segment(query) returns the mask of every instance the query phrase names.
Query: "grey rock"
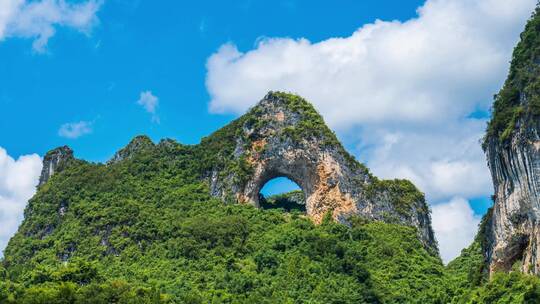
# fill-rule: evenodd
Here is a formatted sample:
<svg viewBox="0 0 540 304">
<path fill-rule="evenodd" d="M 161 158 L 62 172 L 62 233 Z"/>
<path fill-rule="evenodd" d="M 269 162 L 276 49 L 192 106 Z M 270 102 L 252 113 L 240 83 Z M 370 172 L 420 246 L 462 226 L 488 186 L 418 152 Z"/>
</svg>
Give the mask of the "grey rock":
<svg viewBox="0 0 540 304">
<path fill-rule="evenodd" d="M 128 145 L 117 152 L 115 154 L 112 159 L 107 162 L 108 165 L 112 165 L 120 162 L 124 160 L 129 159 L 141 151 L 148 149 L 154 148 L 154 144 L 148 136 L 141 135 L 132 139 Z M 170 141 L 166 140 L 163 144 L 164 145 L 170 144 Z"/>
<path fill-rule="evenodd" d="M 365 218 L 408 225 L 417 228 L 419 237 L 423 244 L 434 252 L 438 252 L 431 225 L 429 209 L 421 192 L 416 199 L 405 206 L 396 205 L 402 194 L 395 191 L 400 187 L 390 187 L 404 181 L 390 181 L 383 183 L 371 175 L 367 169 L 348 154 L 312 107 L 304 100 L 292 102 L 284 94 L 271 92 L 250 111 L 236 140 L 236 148 L 233 154 L 237 163 L 249 167 L 249 170 L 237 171 L 225 169 L 215 170 L 208 175 L 212 195 L 219 197 L 226 201 L 231 197 L 236 201 L 260 207 L 259 192 L 266 182 L 276 177 L 286 177 L 298 184 L 305 194 L 305 198 L 307 215 L 318 224 L 328 212 L 334 219 L 346 223 L 351 216 L 356 215 Z M 415 193 L 419 193 L 413 185 L 406 182 Z"/>
<path fill-rule="evenodd" d="M 486 242 L 486 257 L 490 273 L 500 270 L 509 271 L 515 262 L 520 262 L 522 272 L 540 274 L 539 248 L 540 240 L 540 138 L 539 134 L 540 126 L 538 120 L 535 124 L 525 123 L 522 117 L 509 143 L 502 143 L 496 138 L 487 139 L 486 153 L 495 191 L 493 209 L 488 220 L 488 225 L 485 236 Z"/>
<path fill-rule="evenodd" d="M 38 187 L 40 187 L 46 183 L 54 174 L 63 170 L 74 158 L 72 149 L 67 146 L 62 146 L 64 147 L 59 147 L 48 152 L 45 156 L 43 160 L 43 165 L 39 181 Z"/>
</svg>

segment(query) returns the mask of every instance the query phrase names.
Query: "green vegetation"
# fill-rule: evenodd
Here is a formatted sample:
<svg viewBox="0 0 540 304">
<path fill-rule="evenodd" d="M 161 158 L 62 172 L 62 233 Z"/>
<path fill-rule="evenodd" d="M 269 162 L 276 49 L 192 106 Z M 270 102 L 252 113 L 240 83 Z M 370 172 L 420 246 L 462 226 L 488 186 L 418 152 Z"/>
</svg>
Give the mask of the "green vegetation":
<svg viewBox="0 0 540 304">
<path fill-rule="evenodd" d="M 509 273 L 496 273 L 488 280 L 484 271 L 484 260 L 481 247 L 477 239 L 470 247 L 463 250 L 460 256 L 449 264 L 447 268 L 450 276 L 450 283 L 455 293 L 453 301 L 455 303 L 540 303 L 540 280 L 537 276 L 529 275 L 525 275 L 516 270 Z"/>
<path fill-rule="evenodd" d="M 414 184 L 407 180 L 398 179 L 390 180 L 380 180 L 373 176 L 372 183 L 366 189 L 366 195 L 370 200 L 374 200 L 376 195 L 379 193 L 383 193 L 388 196 L 391 203 L 400 214 L 406 216 L 410 216 L 411 207 L 417 202 L 422 202 L 423 209 L 417 211 L 425 213 L 429 212 L 429 209 L 425 200 L 424 194 L 418 190 Z"/>
<path fill-rule="evenodd" d="M 321 115 L 316 110 L 313 105 L 301 97 L 295 94 L 280 92 L 272 92 L 272 94 L 284 100 L 291 111 L 300 115 L 302 119 L 293 127 L 286 128 L 283 136 L 288 136 L 296 141 L 300 141 L 305 138 L 320 138 L 324 140 L 324 144 L 330 147 L 334 147 L 339 150 L 341 154 L 345 157 L 349 165 L 353 168 L 359 168 L 369 174 L 369 170 L 364 165 L 360 163 L 350 154 L 345 150 L 332 130 L 328 128 Z"/>
<path fill-rule="evenodd" d="M 536 299 L 537 279 L 515 274 L 497 276 L 495 281 L 485 284 L 480 268 L 482 257 L 479 243 L 475 243 L 445 269 L 440 260 L 421 245 L 413 228 L 404 226 L 353 218 L 350 227 L 328 220 L 317 226 L 298 212 L 287 213 L 282 209 L 261 210 L 237 204 L 227 205 L 209 196 L 206 184 L 200 182 L 202 152 L 193 146 L 185 146 L 166 141 L 138 151 L 125 160 L 110 166 L 75 162 L 44 185 L 26 208 L 26 218 L 15 237 L 10 241 L 0 268 L 0 303 L 313 303 L 478 303 L 495 295 L 494 291 L 502 284 L 509 299 Z M 403 199 L 417 199 L 406 182 L 381 182 L 380 187 L 402 188 Z M 268 198 L 275 203 L 300 193 Z"/>
<path fill-rule="evenodd" d="M 259 201 L 260 204 L 263 209 L 269 209 L 280 208 L 288 212 L 295 211 L 302 213 L 306 213 L 305 199 L 304 194 L 302 190 L 296 190 L 285 193 L 278 194 L 267 197 L 261 197 Z"/>
<path fill-rule="evenodd" d="M 443 266 L 439 258 L 419 242 L 416 229 L 396 224 L 370 221 L 359 217 L 351 217 L 349 226 L 334 222 L 327 216 L 321 225 L 315 225 L 300 212 L 297 202 L 304 199 L 301 191 L 270 197 L 262 201 L 271 208 L 264 210 L 237 204 L 226 204 L 210 196 L 208 186 L 203 180 L 214 170 L 234 175 L 237 183 L 242 183 L 252 170 L 245 156 L 234 158 L 239 137 L 248 148 L 254 139 L 244 133 L 245 126 L 256 128 L 261 114 L 257 108 L 203 140 L 200 145 L 186 146 L 167 139 L 154 146 L 148 138 L 139 137 L 121 153 L 123 160 L 107 165 L 72 161 L 40 188 L 25 210 L 25 219 L 17 233 L 11 240 L 0 263 L 0 303 L 486 303 L 537 303 L 540 285 L 537 278 L 518 274 L 497 274 L 491 282 L 486 280 L 482 252 L 485 221 L 475 242 L 447 267 Z M 366 195 L 386 195 L 401 214 L 407 216 L 413 202 L 422 201 L 427 211 L 423 194 L 410 182 L 402 180 L 382 181 L 372 177 L 372 185 L 366 191 Z M 337 140 L 313 108 L 295 95 L 276 93 L 287 99 L 288 106 L 306 120 L 291 131 L 292 136 L 321 136 L 333 142 Z M 351 161 L 360 166 L 349 154 Z"/>
<path fill-rule="evenodd" d="M 537 276 L 524 275 L 516 271 L 514 271 L 508 274 L 498 273 L 494 274 L 490 281 L 483 285 L 473 290 L 466 299 L 467 303 L 495 303 L 499 304 L 508 303 L 523 303 L 532 304 L 540 302 L 540 280 Z"/>
<path fill-rule="evenodd" d="M 486 149 L 489 138 L 494 138 L 498 140 L 502 143 L 507 142 L 518 126 L 517 122 L 523 118 L 523 122 L 527 123 L 536 119 L 540 116 L 540 76 L 540 67 L 538 63 L 540 56 L 540 8 L 537 8 L 534 14 L 527 24 L 525 29 L 521 36 L 521 40 L 514 50 L 509 75 L 502 89 L 495 97 L 493 108 L 492 119 L 488 124 L 486 136 L 483 145 Z"/>
<path fill-rule="evenodd" d="M 447 266 L 447 270 L 449 279 L 448 284 L 453 292 L 452 303 L 473 303 L 477 304 L 486 303 L 540 303 L 540 280 L 537 276 L 529 275 L 525 275 L 516 270 L 509 273 L 495 273 L 488 281 L 484 268 L 484 258 L 482 254 L 482 249 L 478 239 L 468 248 L 464 249 L 459 257 L 453 261 Z"/>
<path fill-rule="evenodd" d="M 300 96 L 291 93 L 273 92 L 273 95 L 285 101 L 287 107 L 291 112 L 299 114 L 302 119 L 293 127 L 287 128 L 285 133 L 296 141 L 300 141 L 304 139 L 315 138 L 321 138 L 324 140 L 324 144 L 328 146 L 341 146 L 341 145 L 333 131 L 327 127 L 322 117 L 315 109 L 312 104 L 308 102 Z"/>
<path fill-rule="evenodd" d="M 226 205 L 210 196 L 207 186 L 200 182 L 201 162 L 205 152 L 194 146 L 184 146 L 166 141 L 158 145 L 138 151 L 125 160 L 110 166 L 78 162 L 64 169 L 39 190 L 26 209 L 24 222 L 5 250 L 5 271 L 1 269 L 0 299 L 5 302 L 24 303 L 86 303 L 92 299 L 101 299 L 91 303 L 168 303 L 285 303 L 289 302 L 332 303 L 375 303 L 429 301 L 445 299 L 444 268 L 438 259 L 423 249 L 413 228 L 376 222 L 355 221 L 351 228 L 328 220 L 317 226 L 297 213 L 287 213 L 280 209 L 262 210 L 236 204 Z"/>
</svg>

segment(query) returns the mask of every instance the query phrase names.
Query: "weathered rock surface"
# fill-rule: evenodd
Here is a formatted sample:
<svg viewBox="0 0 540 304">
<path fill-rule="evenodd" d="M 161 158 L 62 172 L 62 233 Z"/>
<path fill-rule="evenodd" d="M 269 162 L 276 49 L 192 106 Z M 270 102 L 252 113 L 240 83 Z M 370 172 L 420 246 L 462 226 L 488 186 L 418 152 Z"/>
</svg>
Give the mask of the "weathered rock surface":
<svg viewBox="0 0 540 304">
<path fill-rule="evenodd" d="M 498 270 L 510 270 L 514 262 L 522 262 L 521 268 L 525 272 L 540 273 L 539 248 L 540 242 L 540 196 L 540 147 L 539 126 L 528 126 L 522 125 L 508 144 L 501 144 L 495 139 L 490 140 L 486 150 L 489 165 L 492 175 L 495 192 L 495 201 L 491 215 L 487 237 L 488 245 L 486 253 L 491 272 Z"/>
<path fill-rule="evenodd" d="M 485 227 L 481 229 L 484 251 L 489 273 L 500 270 L 509 271 L 517 262 L 523 272 L 540 274 L 540 196 L 540 93 L 538 89 L 540 82 L 540 67 L 538 59 L 540 54 L 540 18 L 538 9 L 528 23 L 519 43 L 515 49 L 509 75 L 504 86 L 495 99 L 493 114 L 487 132 L 483 146 L 485 150 L 494 185 L 494 206 L 485 219 Z"/>
<path fill-rule="evenodd" d="M 74 159 L 73 153 L 72 149 L 67 146 L 62 146 L 64 147 L 59 147 L 48 152 L 45 156 L 43 160 L 43 165 L 39 181 L 38 187 L 46 183 L 55 173 L 59 172 L 64 169 L 67 164 Z"/>
<path fill-rule="evenodd" d="M 428 207 L 422 194 L 410 182 L 401 180 L 381 181 L 371 175 L 367 169 L 347 153 L 313 107 L 300 97 L 289 94 L 271 92 L 256 106 L 237 121 L 240 125 L 235 137 L 236 147 L 233 154 L 237 165 L 213 170 L 209 177 L 212 194 L 226 200 L 231 198 L 235 201 L 252 204 L 259 207 L 259 192 L 266 182 L 277 177 L 287 177 L 299 185 L 304 192 L 307 214 L 319 224 L 327 213 L 339 221 L 346 222 L 349 217 L 356 215 L 370 219 L 394 222 L 409 225 L 418 229 L 419 237 L 427 247 L 436 250 L 436 242 L 433 235 Z"/>
<path fill-rule="evenodd" d="M 111 165 L 122 161 L 130 158 L 134 155 L 140 151 L 154 147 L 154 144 L 148 136 L 141 135 L 134 137 L 131 141 L 127 146 L 116 152 L 112 159 L 108 161 L 108 164 Z"/>
</svg>

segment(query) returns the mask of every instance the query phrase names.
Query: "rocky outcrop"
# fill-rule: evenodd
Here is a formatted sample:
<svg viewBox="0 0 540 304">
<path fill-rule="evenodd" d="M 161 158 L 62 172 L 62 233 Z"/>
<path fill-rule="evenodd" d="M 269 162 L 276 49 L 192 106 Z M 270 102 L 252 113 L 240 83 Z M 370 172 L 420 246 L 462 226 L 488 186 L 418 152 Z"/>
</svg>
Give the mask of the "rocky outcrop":
<svg viewBox="0 0 540 304">
<path fill-rule="evenodd" d="M 151 139 L 147 136 L 143 135 L 139 135 L 132 139 L 128 145 L 117 152 L 115 154 L 108 162 L 109 165 L 115 164 L 120 162 L 126 159 L 130 159 L 137 153 L 141 151 L 153 148 L 154 144 Z M 167 140 L 162 141 L 167 143 Z"/>
<path fill-rule="evenodd" d="M 516 262 L 521 262 L 521 269 L 525 272 L 540 273 L 539 249 L 540 238 L 540 141 L 538 125 L 532 126 L 523 124 L 518 129 L 509 142 L 502 144 L 496 139 L 489 139 L 486 151 L 489 167 L 491 171 L 495 192 L 494 197 L 495 201 L 489 222 L 490 228 L 486 237 L 487 242 L 486 255 L 489 265 L 490 272 L 501 270 L 509 271 Z"/>
<path fill-rule="evenodd" d="M 248 203 L 260 207 L 259 192 L 266 182 L 277 177 L 286 177 L 298 184 L 304 193 L 307 213 L 316 223 L 320 223 L 326 214 L 330 214 L 334 219 L 345 222 L 354 215 L 375 220 L 389 221 L 416 227 L 420 238 L 426 246 L 436 251 L 436 243 L 433 235 L 428 208 L 423 195 L 409 182 L 400 180 L 390 181 L 381 181 L 371 175 L 367 169 L 348 154 L 311 105 L 303 99 L 295 95 L 271 92 L 257 105 L 235 123 L 238 129 L 235 133 L 233 159 L 232 164 L 216 168 L 208 175 L 212 194 L 226 200 L 231 199 L 243 203 Z"/>
<path fill-rule="evenodd" d="M 44 185 L 54 174 L 63 170 L 74 158 L 72 149 L 67 146 L 62 146 L 64 147 L 59 147 L 48 152 L 45 156 L 43 160 L 43 165 L 39 181 L 38 187 Z"/>
<path fill-rule="evenodd" d="M 528 23 L 519 43 L 515 49 L 509 75 L 504 86 L 495 99 L 492 118 L 489 124 L 483 147 L 485 150 L 494 185 L 494 204 L 485 221 L 486 228 L 481 230 L 485 256 L 490 274 L 497 270 L 508 271 L 515 265 L 519 266 L 523 272 L 540 274 L 540 131 L 540 67 L 538 59 L 540 55 L 540 17 L 537 11 Z"/>
</svg>

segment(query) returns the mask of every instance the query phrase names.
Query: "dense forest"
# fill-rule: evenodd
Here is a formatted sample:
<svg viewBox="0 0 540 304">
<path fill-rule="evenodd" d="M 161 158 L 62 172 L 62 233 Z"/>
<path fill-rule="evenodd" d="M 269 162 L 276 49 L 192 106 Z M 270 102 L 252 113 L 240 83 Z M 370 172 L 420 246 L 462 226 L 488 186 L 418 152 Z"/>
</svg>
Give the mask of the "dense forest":
<svg viewBox="0 0 540 304">
<path fill-rule="evenodd" d="M 419 242 L 414 228 L 354 218 L 349 226 L 334 222 L 329 216 L 321 225 L 315 225 L 298 209 L 288 211 L 279 208 L 257 209 L 251 206 L 224 203 L 210 196 L 207 185 L 198 178 L 198 160 L 196 147 L 177 144 L 167 140 L 157 145 L 143 145 L 129 158 L 112 165 L 94 164 L 76 160 L 42 187 L 29 203 L 25 213 L 26 219 L 7 247 L 1 269 L 0 302 L 5 303 L 317 303 L 479 303 L 537 302 L 540 298 L 540 283 L 537 278 L 514 273 L 496 275 L 488 284 L 482 270 L 483 258 L 479 239 L 446 268 L 439 257 L 427 251 Z M 287 196 L 269 198 L 270 203 L 286 200 Z"/>
</svg>

